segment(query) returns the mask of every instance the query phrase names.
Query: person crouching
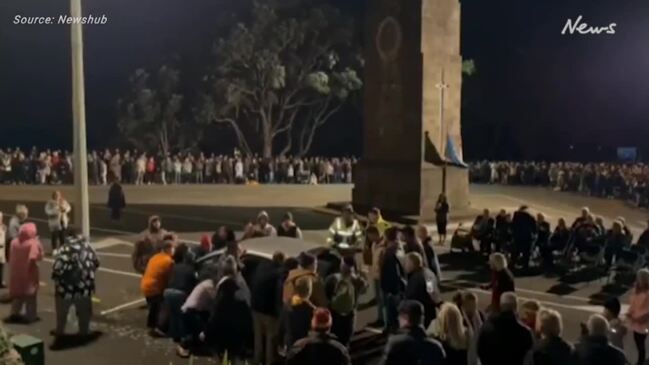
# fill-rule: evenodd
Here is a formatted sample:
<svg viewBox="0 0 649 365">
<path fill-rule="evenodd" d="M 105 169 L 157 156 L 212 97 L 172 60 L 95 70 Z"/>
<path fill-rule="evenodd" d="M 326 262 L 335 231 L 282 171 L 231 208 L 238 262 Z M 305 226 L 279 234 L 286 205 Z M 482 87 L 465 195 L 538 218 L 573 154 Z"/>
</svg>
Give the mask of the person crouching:
<svg viewBox="0 0 649 365">
<path fill-rule="evenodd" d="M 173 241 L 168 240 L 163 243 L 161 251 L 153 256 L 148 262 L 140 286 L 142 293 L 146 300 L 148 307 L 147 327 L 150 329 L 150 334 L 154 337 L 166 336 L 160 327 L 159 317 L 163 301 L 163 291 L 167 288 L 174 263 L 173 259 L 174 245 Z"/>
</svg>

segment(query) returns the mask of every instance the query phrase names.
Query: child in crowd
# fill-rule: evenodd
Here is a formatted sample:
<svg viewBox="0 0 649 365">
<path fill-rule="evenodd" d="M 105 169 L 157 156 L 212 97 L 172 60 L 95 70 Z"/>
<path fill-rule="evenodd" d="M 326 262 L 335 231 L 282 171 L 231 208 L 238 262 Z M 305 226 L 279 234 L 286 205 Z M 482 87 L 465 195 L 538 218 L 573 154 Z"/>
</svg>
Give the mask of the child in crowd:
<svg viewBox="0 0 649 365">
<path fill-rule="evenodd" d="M 536 326 L 537 315 L 541 307 L 539 302 L 535 300 L 526 300 L 521 306 L 519 316 L 521 321 L 527 326 L 537 335 Z"/>
<path fill-rule="evenodd" d="M 618 298 L 611 298 L 604 303 L 603 316 L 609 321 L 610 327 L 608 337 L 612 345 L 616 346 L 620 349 L 624 349 L 624 338 L 627 332 L 627 329 L 623 322 L 620 318 L 621 306 L 620 302 Z"/>
</svg>

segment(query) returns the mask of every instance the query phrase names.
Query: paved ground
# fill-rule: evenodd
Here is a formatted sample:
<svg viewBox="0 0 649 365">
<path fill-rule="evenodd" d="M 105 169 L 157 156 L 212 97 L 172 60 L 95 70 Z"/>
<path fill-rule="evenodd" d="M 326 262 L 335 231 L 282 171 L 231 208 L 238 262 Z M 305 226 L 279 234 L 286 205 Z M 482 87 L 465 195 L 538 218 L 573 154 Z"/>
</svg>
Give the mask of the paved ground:
<svg viewBox="0 0 649 365">
<path fill-rule="evenodd" d="M 238 199 L 234 195 L 223 199 L 214 198 L 213 203 L 196 204 L 195 198 L 188 198 L 192 205 L 181 205 L 185 192 L 194 197 L 194 187 L 180 187 L 159 196 L 164 204 L 152 204 L 149 194 L 138 200 L 139 194 L 128 191 L 132 203 L 125 213 L 124 223 L 116 224 L 108 220 L 106 211 L 98 198 L 92 199 L 97 203 L 92 209 L 93 238 L 101 258 L 102 268 L 98 274 L 95 313 L 96 327 L 105 334 L 98 341 L 85 347 L 47 353 L 47 364 L 60 365 L 87 362 L 90 358 L 95 365 L 110 364 L 120 361 L 126 364 L 183 364 L 187 362 L 174 357 L 172 347 L 168 340 L 155 340 L 148 338 L 143 328 L 146 314 L 138 289 L 139 277 L 130 268 L 130 243 L 134 235 L 145 227 L 148 215 L 160 213 L 167 228 L 180 232 L 183 237 L 193 238 L 222 224 L 237 226 L 254 217 L 260 208 L 267 208 L 276 223 L 287 208 L 278 203 L 279 197 L 265 191 L 266 187 L 256 187 L 259 193 L 257 206 L 247 203 L 240 207 L 233 206 Z M 648 213 L 627 206 L 620 202 L 552 192 L 544 189 L 515 187 L 473 186 L 472 202 L 475 207 L 503 208 L 512 209 L 524 203 L 547 214 L 553 221 L 562 216 L 571 219 L 578 214 L 580 207 L 586 205 L 607 220 L 624 215 L 636 234 L 643 228 Z M 523 297 L 537 299 L 545 305 L 558 309 L 564 316 L 566 334 L 569 339 L 576 340 L 580 325 L 591 313 L 600 311 L 599 302 L 608 295 L 620 295 L 624 303 L 626 288 L 619 285 L 606 285 L 605 279 L 580 275 L 564 278 L 535 276 L 517 276 L 518 293 Z M 486 304 L 490 297 L 476 287 L 488 279 L 484 261 L 480 258 L 452 255 L 441 249 L 439 253 L 444 273 L 444 287 L 449 298 L 457 288 L 466 287 L 477 292 L 481 301 Z M 39 311 L 43 322 L 30 326 L 10 326 L 13 332 L 32 334 L 49 342 L 48 332 L 53 326 L 53 288 L 49 279 L 51 264 L 46 262 L 41 265 L 42 290 L 39 296 Z M 36 200 L 36 196 L 47 196 L 47 191 L 42 188 L 11 188 L 21 192 L 16 195 L 2 187 L 0 191 L 0 211 L 10 212 L 17 201 L 31 196 L 29 205 L 32 217 L 36 220 L 42 235 L 46 236 L 42 201 Z M 322 236 L 321 232 L 330 222 L 332 216 L 310 208 L 306 205 L 286 204 L 294 212 L 296 219 L 314 241 Z M 374 308 L 362 312 L 359 317 L 359 327 L 374 317 Z M 228 190 L 228 194 L 246 194 L 245 201 L 254 201 L 245 186 L 238 189 Z M 298 190 L 288 201 L 294 202 L 310 192 Z M 8 307 L 3 304 L 0 308 L 0 318 L 8 314 Z M 327 195 L 318 187 L 311 187 L 314 195 Z M 194 364 L 210 363 L 210 359 L 198 358 Z M 635 359 L 635 351 L 627 350 L 631 359 Z M 219 205 L 217 201 L 226 201 L 232 203 Z M 627 349 L 633 348 L 629 339 Z M 213 199 L 206 196 L 205 201 Z"/>
</svg>

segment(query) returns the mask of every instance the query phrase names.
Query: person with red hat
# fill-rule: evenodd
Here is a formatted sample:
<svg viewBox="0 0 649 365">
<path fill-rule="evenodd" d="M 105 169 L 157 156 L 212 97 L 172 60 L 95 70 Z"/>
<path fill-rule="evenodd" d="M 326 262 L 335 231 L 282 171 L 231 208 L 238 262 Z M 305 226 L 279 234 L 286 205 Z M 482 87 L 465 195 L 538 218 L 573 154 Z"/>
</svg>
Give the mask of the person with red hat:
<svg viewBox="0 0 649 365">
<path fill-rule="evenodd" d="M 311 323 L 312 331 L 304 338 L 295 343 L 287 355 L 287 365 L 309 364 L 312 365 L 328 365 L 333 364 L 350 365 L 351 361 L 349 353 L 346 347 L 341 344 L 334 335 L 330 334 L 332 323 L 332 317 L 330 311 L 325 308 L 318 308 L 314 311 Z"/>
</svg>

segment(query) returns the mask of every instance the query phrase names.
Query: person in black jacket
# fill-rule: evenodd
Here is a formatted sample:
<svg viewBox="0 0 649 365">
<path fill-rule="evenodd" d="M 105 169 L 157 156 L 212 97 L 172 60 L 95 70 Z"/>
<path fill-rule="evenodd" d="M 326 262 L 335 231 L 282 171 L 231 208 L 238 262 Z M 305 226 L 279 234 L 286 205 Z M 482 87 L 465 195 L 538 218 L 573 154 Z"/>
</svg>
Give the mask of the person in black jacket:
<svg viewBox="0 0 649 365">
<path fill-rule="evenodd" d="M 543 259 L 543 265 L 547 268 L 552 266 L 552 254 L 550 241 L 551 231 L 551 227 L 549 222 L 545 219 L 545 215 L 541 213 L 537 213 L 537 233 L 536 244 L 540 251 L 542 255 Z"/>
<path fill-rule="evenodd" d="M 429 234 L 428 230 L 426 226 L 420 225 L 417 230 L 417 236 L 421 243 L 424 249 L 425 255 L 425 261 L 427 264 L 429 269 L 436 275 L 437 279 L 441 281 L 442 276 L 441 270 L 438 258 L 436 253 L 433 247 L 432 239 Z"/>
<path fill-rule="evenodd" d="M 449 211 L 450 210 L 446 195 L 441 192 L 435 206 L 435 214 L 437 227 L 438 237 L 439 237 L 438 244 L 441 246 L 443 246 L 446 240 L 448 219 Z"/>
<path fill-rule="evenodd" d="M 351 365 L 351 361 L 349 353 L 346 347 L 340 343 L 334 335 L 330 334 L 332 323 L 332 317 L 330 312 L 324 308 L 319 308 L 315 310 L 311 323 L 312 329 L 308 336 L 296 342 L 290 351 L 287 356 L 287 365 L 329 365 L 333 364 L 340 365 Z"/>
<path fill-rule="evenodd" d="M 647 227 L 642 233 L 639 237 L 637 243 L 638 246 L 644 248 L 646 251 L 649 250 L 649 220 L 647 223 Z"/>
<path fill-rule="evenodd" d="M 285 260 L 285 255 L 280 252 L 275 252 L 271 261 L 265 261 L 259 264 L 252 279 L 251 286 L 251 305 L 253 313 L 254 341 L 254 364 L 272 364 L 277 360 L 276 351 L 278 344 L 278 337 L 279 319 L 282 301 L 281 294 L 283 264 Z"/>
<path fill-rule="evenodd" d="M 517 298 L 515 294 L 511 292 L 507 292 L 502 295 L 500 304 L 501 312 L 491 316 L 483 326 L 478 336 L 478 355 L 482 365 L 519 365 L 523 364 L 527 354 L 531 349 L 533 345 L 533 335 L 530 329 L 519 321 L 516 314 L 517 310 Z"/>
<path fill-rule="evenodd" d="M 567 226 L 564 218 L 559 218 L 557 225 L 554 230 L 546 246 L 541 246 L 540 251 L 543 261 L 544 266 L 551 269 L 554 265 L 554 261 L 553 252 L 557 251 L 561 251 L 565 250 L 569 242 L 571 233 Z"/>
<path fill-rule="evenodd" d="M 397 228 L 391 227 L 385 231 L 386 247 L 381 259 L 380 268 L 380 282 L 384 297 L 384 305 L 386 313 L 386 330 L 390 332 L 397 330 L 397 308 L 402 299 L 405 290 L 404 273 L 402 266 L 397 255 L 399 248 L 397 240 Z"/>
<path fill-rule="evenodd" d="M 501 209 L 495 220 L 494 244 L 496 252 L 502 252 L 503 248 L 507 247 L 511 239 L 511 216 L 503 209 Z"/>
<path fill-rule="evenodd" d="M 602 315 L 594 314 L 588 319 L 587 326 L 587 333 L 575 347 L 575 355 L 576 361 L 572 362 L 577 365 L 624 365 L 628 363 L 624 353 L 621 350 L 610 344 L 607 335 L 610 329 L 608 321 Z"/>
<path fill-rule="evenodd" d="M 483 213 L 477 217 L 473 225 L 472 230 L 472 234 L 475 239 L 479 241 L 480 251 L 482 254 L 489 255 L 491 252 L 492 247 L 491 247 L 494 236 L 494 232 L 495 222 L 494 218 L 492 218 L 488 209 L 484 209 Z"/>
<path fill-rule="evenodd" d="M 432 320 L 436 317 L 436 303 L 433 299 L 433 295 L 437 295 L 436 289 L 437 283 L 431 271 L 423 266 L 422 259 L 419 253 L 411 252 L 406 255 L 405 266 L 407 274 L 407 284 L 405 294 L 405 299 L 417 301 L 423 305 L 424 309 L 424 327 L 427 328 Z"/>
<path fill-rule="evenodd" d="M 531 354 L 534 365 L 544 365 L 571 364 L 575 362 L 573 346 L 567 342 L 561 337 L 562 327 L 562 320 L 561 316 L 557 311 L 549 309 L 541 309 L 538 314 L 537 322 L 541 336 L 541 338 L 534 346 Z"/>
<path fill-rule="evenodd" d="M 288 237 L 300 239 L 302 238 L 302 233 L 300 229 L 294 221 L 293 216 L 291 212 L 286 212 L 283 217 L 281 224 L 277 228 L 277 236 L 284 237 Z"/>
<path fill-rule="evenodd" d="M 537 231 L 537 223 L 533 216 L 529 212 L 527 206 L 521 206 L 519 210 L 515 212 L 512 221 L 512 230 L 514 242 L 514 263 L 520 264 L 525 269 L 529 267 L 529 263 L 532 247 Z"/>
<path fill-rule="evenodd" d="M 230 361 L 237 362 L 245 359 L 252 344 L 252 315 L 251 310 L 245 299 L 241 297 L 238 293 L 240 289 L 235 279 L 231 277 L 226 277 L 219 282 L 214 306 L 203 336 L 206 342 L 215 352 L 221 360 L 226 353 Z"/>
<path fill-rule="evenodd" d="M 188 246 L 184 244 L 180 244 L 175 248 L 173 256 L 174 263 L 167 287 L 163 293 L 165 304 L 169 310 L 169 335 L 176 344 L 180 344 L 182 338 L 184 334 L 183 327 L 183 315 L 181 308 L 188 296 L 197 284 L 197 278 L 192 258 L 189 252 Z M 188 355 L 188 351 L 184 348 L 178 345 L 177 352 L 182 356 Z"/>
<path fill-rule="evenodd" d="M 419 253 L 424 260 L 426 256 L 424 248 L 422 244 L 418 239 L 412 226 L 406 226 L 401 230 L 402 240 L 404 243 L 404 252 L 407 254 L 413 252 Z"/>
<path fill-rule="evenodd" d="M 125 196 L 122 188 L 118 180 L 114 180 L 110 187 L 108 195 L 108 200 L 107 205 L 111 212 L 111 219 L 118 221 L 121 219 L 121 215 L 122 211 L 126 206 Z"/>
<path fill-rule="evenodd" d="M 226 248 L 227 244 L 231 242 L 235 242 L 236 240 L 235 234 L 233 230 L 226 226 L 221 226 L 213 235 L 211 239 L 212 246 L 212 250 L 216 251 L 222 249 Z"/>
<path fill-rule="evenodd" d="M 432 338 L 428 338 L 423 327 L 424 309 L 421 303 L 414 301 L 406 300 L 399 306 L 399 321 L 401 329 L 400 333 L 390 337 L 384 351 L 384 354 L 381 361 L 381 365 L 422 364 L 432 364 L 430 365 L 444 364 L 446 355 L 441 344 Z"/>
</svg>

